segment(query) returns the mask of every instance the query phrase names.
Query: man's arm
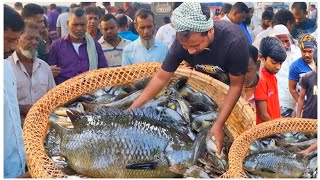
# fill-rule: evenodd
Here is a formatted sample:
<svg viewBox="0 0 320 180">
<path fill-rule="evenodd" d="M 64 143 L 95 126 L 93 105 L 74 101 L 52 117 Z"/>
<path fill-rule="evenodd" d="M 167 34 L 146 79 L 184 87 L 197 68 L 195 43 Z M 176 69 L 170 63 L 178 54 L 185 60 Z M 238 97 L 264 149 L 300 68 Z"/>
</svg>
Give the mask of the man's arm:
<svg viewBox="0 0 320 180">
<path fill-rule="evenodd" d="M 268 113 L 267 109 L 267 105 L 266 101 L 262 100 L 257 101 L 256 99 L 255 103 L 256 101 L 256 107 L 258 111 L 259 109 L 259 114 L 262 121 L 262 122 L 266 122 L 271 120 L 271 118 L 269 114 Z"/>
<path fill-rule="evenodd" d="M 225 123 L 227 119 L 231 113 L 241 94 L 244 78 L 245 75 L 238 76 L 234 76 L 230 74 L 229 73 L 230 81 L 230 86 L 224 99 L 222 108 L 214 124 L 210 130 L 208 134 L 208 137 L 214 136 L 216 140 L 218 151 L 217 153 L 220 154 L 221 152 L 223 142 L 224 138 L 224 133 L 223 128 Z"/>
<path fill-rule="evenodd" d="M 296 90 L 297 82 L 295 81 L 289 80 L 289 89 L 290 93 L 296 102 L 298 102 L 299 95 L 297 91 Z"/>
<path fill-rule="evenodd" d="M 142 93 L 133 103 L 129 108 L 130 109 L 135 109 L 143 105 L 154 97 L 167 85 L 171 78 L 173 74 L 173 72 L 167 72 L 160 68 L 158 72 L 156 74 L 151 80 L 147 86 L 143 91 Z"/>
<path fill-rule="evenodd" d="M 306 91 L 307 90 L 301 87 L 300 92 L 300 94 L 298 100 L 297 111 L 296 116 L 297 118 L 301 118 L 302 116 L 302 111 L 304 104 L 305 97 Z"/>
<path fill-rule="evenodd" d="M 61 34 L 61 27 L 57 27 L 57 35 L 59 39 L 62 35 Z"/>
</svg>

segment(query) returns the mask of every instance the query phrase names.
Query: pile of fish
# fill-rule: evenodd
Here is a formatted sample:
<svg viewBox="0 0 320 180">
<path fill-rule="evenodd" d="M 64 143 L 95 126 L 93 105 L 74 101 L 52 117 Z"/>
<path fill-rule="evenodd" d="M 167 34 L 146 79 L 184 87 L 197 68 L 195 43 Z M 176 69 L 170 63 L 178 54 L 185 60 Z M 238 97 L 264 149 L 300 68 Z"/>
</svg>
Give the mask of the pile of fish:
<svg viewBox="0 0 320 180">
<path fill-rule="evenodd" d="M 317 150 L 308 154 L 301 153 L 301 151 L 309 147 L 317 141 L 317 133 L 307 133 L 287 132 L 289 133 L 278 134 L 255 141 L 251 143 L 250 147 L 250 151 L 249 155 L 245 158 L 243 165 L 248 177 L 253 178 L 317 178 Z"/>
<path fill-rule="evenodd" d="M 227 155 L 231 142 L 227 135 L 222 153 L 218 156 L 215 140 L 206 138 L 207 133 L 218 114 L 217 104 L 205 94 L 194 90 L 185 83 L 189 80 L 185 77 L 172 80 L 155 98 L 137 110 L 127 110 L 130 105 L 137 99 L 150 80 L 149 76 L 134 82 L 115 87 L 106 87 L 84 95 L 61 107 L 56 108 L 49 117 L 50 129 L 46 141 L 46 147 L 48 154 L 57 164 L 61 166 L 65 173 L 71 175 L 80 175 L 85 177 L 114 178 L 172 177 L 217 177 L 223 174 L 228 168 Z"/>
</svg>

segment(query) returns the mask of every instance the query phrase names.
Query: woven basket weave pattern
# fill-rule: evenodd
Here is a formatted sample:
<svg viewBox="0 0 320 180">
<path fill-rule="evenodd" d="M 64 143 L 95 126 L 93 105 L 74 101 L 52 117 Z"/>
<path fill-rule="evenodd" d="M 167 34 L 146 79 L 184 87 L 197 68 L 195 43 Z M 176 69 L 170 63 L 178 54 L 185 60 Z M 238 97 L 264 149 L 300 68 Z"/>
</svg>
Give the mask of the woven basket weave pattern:
<svg viewBox="0 0 320 180">
<path fill-rule="evenodd" d="M 23 136 L 26 154 L 27 162 L 31 176 L 37 178 L 60 178 L 67 177 L 67 175 L 63 174 L 59 168 L 55 166 L 53 162 L 46 153 L 43 145 L 48 126 L 48 119 L 49 115 L 56 107 L 61 106 L 84 94 L 106 86 L 116 86 L 137 80 L 145 76 L 153 76 L 160 67 L 160 63 L 142 63 L 137 65 L 113 68 L 108 68 L 89 71 L 68 80 L 52 89 L 39 100 L 30 110 L 25 120 L 23 131 Z M 194 89 L 205 93 L 217 102 L 219 108 L 221 108 L 228 86 L 206 75 L 190 69 L 181 67 L 174 73 L 174 78 L 185 76 L 189 77 L 188 84 Z M 226 126 L 232 138 L 239 136 L 243 132 L 251 127 L 255 120 L 255 115 L 252 110 L 242 98 L 240 98 L 235 107 L 232 113 L 226 122 Z"/>
<path fill-rule="evenodd" d="M 276 134 L 288 132 L 292 131 L 305 133 L 306 132 L 317 132 L 317 120 L 312 119 L 292 118 L 281 118 L 271 121 L 267 122 L 257 125 L 241 134 L 238 138 L 236 138 L 231 147 L 228 155 L 229 161 L 229 168 L 227 172 L 220 177 L 225 178 L 245 178 L 247 177 L 243 169 L 243 162 L 249 151 L 249 146 L 254 140 Z"/>
</svg>

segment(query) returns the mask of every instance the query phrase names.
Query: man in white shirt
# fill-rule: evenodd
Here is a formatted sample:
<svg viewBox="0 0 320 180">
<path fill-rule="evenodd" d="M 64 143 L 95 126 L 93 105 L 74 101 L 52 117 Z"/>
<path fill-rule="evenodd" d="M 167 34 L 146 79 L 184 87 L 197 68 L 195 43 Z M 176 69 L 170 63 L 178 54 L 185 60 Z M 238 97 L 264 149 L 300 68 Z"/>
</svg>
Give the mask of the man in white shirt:
<svg viewBox="0 0 320 180">
<path fill-rule="evenodd" d="M 173 27 L 173 24 L 170 22 L 164 25 L 159 28 L 156 34 L 156 39 L 160 40 L 167 45 L 169 49 L 170 49 L 170 48 L 176 37 L 176 31 Z"/>
<path fill-rule="evenodd" d="M 26 22 L 24 31 L 20 37 L 17 49 L 8 59 L 11 65 L 15 75 L 17 82 L 17 90 L 18 100 L 20 112 L 22 119 L 26 116 L 29 110 L 33 104 L 37 101 L 48 91 L 55 86 L 55 84 L 53 76 L 49 66 L 47 63 L 37 57 L 37 48 L 39 44 L 40 36 L 39 27 L 35 24 L 31 22 Z"/>
<path fill-rule="evenodd" d="M 257 28 L 256 27 L 252 33 L 252 40 L 254 41 L 256 36 L 261 32 L 267 29 L 271 24 L 272 19 L 274 15 L 275 14 L 271 11 L 270 11 L 267 10 L 262 13 L 262 19 L 260 24 Z"/>
</svg>

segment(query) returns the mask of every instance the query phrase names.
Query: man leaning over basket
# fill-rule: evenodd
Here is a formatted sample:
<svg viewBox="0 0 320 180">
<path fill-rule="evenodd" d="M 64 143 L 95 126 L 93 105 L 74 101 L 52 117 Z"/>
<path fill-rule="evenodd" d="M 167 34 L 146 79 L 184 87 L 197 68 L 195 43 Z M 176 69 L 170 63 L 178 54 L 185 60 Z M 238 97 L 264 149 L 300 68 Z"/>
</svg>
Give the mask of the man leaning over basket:
<svg viewBox="0 0 320 180">
<path fill-rule="evenodd" d="M 194 2 L 185 2 L 173 11 L 172 18 L 172 22 L 177 32 L 177 38 L 172 45 L 166 58 L 161 67 L 145 89 L 139 98 L 131 105 L 130 109 L 134 109 L 141 106 L 152 98 L 167 84 L 182 61 L 185 60 L 198 71 L 205 73 L 230 85 L 222 107 L 217 119 L 208 134 L 209 139 L 214 136 L 217 142 L 218 150 L 218 155 L 221 151 L 224 135 L 223 127 L 225 123 L 241 94 L 244 78 L 248 65 L 248 46 L 246 36 L 238 26 L 226 21 L 214 21 L 210 16 L 210 12 L 209 8 L 198 3 Z"/>
</svg>

